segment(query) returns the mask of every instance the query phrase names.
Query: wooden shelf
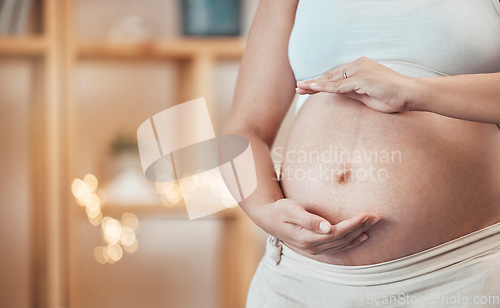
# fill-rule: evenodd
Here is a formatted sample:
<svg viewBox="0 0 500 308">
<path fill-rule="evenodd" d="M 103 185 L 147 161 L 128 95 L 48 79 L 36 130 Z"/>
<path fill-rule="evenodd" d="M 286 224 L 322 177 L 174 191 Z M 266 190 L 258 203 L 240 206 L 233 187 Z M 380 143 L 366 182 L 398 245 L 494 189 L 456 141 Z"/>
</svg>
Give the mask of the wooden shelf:
<svg viewBox="0 0 500 308">
<path fill-rule="evenodd" d="M 0 56 L 41 56 L 45 54 L 46 50 L 46 42 L 43 36 L 23 37 L 13 37 L 4 36 L 0 38 Z"/>
<path fill-rule="evenodd" d="M 173 207 L 169 208 L 161 205 L 117 205 L 105 204 L 101 210 L 104 216 L 108 216 L 109 215 L 114 217 L 119 216 L 126 212 L 131 212 L 139 216 L 155 216 L 160 219 L 189 220 L 186 208 L 182 206 Z M 240 207 L 232 207 L 201 218 L 201 220 L 223 220 L 240 218 L 243 213 Z M 82 217 L 86 217 L 85 210 L 82 206 L 80 213 L 81 212 Z"/>
<path fill-rule="evenodd" d="M 242 56 L 245 46 L 245 39 L 241 38 L 176 38 L 174 39 L 149 41 L 140 43 L 126 42 L 90 41 L 77 43 L 77 56 L 81 58 L 123 58 L 128 59 L 132 58 L 139 59 L 187 59 L 199 56 L 210 56 L 221 59 L 238 59 Z"/>
</svg>

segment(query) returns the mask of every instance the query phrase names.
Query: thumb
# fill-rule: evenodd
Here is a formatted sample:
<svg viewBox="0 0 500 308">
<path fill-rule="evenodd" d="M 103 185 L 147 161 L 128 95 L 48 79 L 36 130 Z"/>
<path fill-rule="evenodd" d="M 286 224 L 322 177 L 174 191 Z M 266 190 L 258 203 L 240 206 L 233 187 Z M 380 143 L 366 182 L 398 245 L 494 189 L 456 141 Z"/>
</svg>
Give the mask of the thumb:
<svg viewBox="0 0 500 308">
<path fill-rule="evenodd" d="M 318 233 L 325 234 L 330 232 L 331 226 L 330 222 L 323 218 L 317 215 L 307 212 L 301 205 L 297 203 L 296 206 L 289 207 L 289 216 L 290 220 L 289 222 L 300 226 L 304 228 L 313 232 Z"/>
</svg>

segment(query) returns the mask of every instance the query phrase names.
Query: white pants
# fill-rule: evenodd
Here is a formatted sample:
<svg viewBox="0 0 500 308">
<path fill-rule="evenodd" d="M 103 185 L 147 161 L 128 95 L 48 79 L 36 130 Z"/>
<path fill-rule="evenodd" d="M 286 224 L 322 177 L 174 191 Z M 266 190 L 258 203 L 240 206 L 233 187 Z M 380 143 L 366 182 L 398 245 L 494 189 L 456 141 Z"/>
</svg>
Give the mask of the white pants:
<svg viewBox="0 0 500 308">
<path fill-rule="evenodd" d="M 261 261 L 252 281 L 247 298 L 247 308 L 312 307 L 468 307 L 500 307 L 500 223 L 488 227 L 443 244 L 412 255 L 386 262 L 363 266 L 346 266 L 332 265 L 316 261 L 296 253 L 271 236 L 268 240 L 265 255 Z"/>
</svg>

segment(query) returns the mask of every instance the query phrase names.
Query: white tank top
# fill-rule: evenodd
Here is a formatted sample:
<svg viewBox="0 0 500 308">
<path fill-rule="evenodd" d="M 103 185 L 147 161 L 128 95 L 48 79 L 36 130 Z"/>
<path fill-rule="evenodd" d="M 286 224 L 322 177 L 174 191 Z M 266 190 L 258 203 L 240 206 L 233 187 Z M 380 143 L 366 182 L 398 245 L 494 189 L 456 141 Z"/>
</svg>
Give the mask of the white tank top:
<svg viewBox="0 0 500 308">
<path fill-rule="evenodd" d="M 314 78 L 337 66 L 354 60 L 362 56 L 366 56 L 402 74 L 415 77 L 500 72 L 500 0 L 300 0 L 297 9 L 294 26 L 289 41 L 289 58 L 296 80 L 305 80 Z M 299 96 L 297 111 L 306 100 L 308 96 Z"/>
</svg>

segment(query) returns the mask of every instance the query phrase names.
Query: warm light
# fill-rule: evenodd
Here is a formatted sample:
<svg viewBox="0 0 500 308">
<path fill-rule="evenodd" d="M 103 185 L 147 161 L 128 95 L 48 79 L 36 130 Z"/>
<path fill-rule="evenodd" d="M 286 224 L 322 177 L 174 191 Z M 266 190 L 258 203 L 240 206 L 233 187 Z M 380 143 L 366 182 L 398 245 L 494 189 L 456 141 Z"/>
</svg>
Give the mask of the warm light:
<svg viewBox="0 0 500 308">
<path fill-rule="evenodd" d="M 83 181 L 79 179 L 75 179 L 72 184 L 72 192 L 75 197 L 79 203 L 80 205 L 85 206 L 84 200 L 86 200 L 91 195 L 93 191 L 91 187 L 86 183 Z"/>
<path fill-rule="evenodd" d="M 101 206 L 101 201 L 98 196 L 94 193 L 92 193 L 88 195 L 88 196 L 85 200 L 85 204 L 87 208 L 89 208 L 94 211 L 99 210 L 100 210 Z"/>
<path fill-rule="evenodd" d="M 134 230 L 131 230 L 133 229 L 127 227 L 123 227 L 121 230 L 120 242 L 125 246 L 131 246 L 136 240 L 136 236 Z"/>
<path fill-rule="evenodd" d="M 196 193 L 197 187 L 193 180 L 193 176 L 188 174 L 188 175 L 182 178 L 179 185 L 177 182 L 155 182 L 156 191 L 160 194 L 160 201 L 164 206 L 169 207 L 173 207 L 177 206 L 180 201 L 184 198 L 192 198 Z M 182 186 L 182 191 L 180 190 Z"/>
<path fill-rule="evenodd" d="M 160 203 L 164 206 L 168 208 L 172 208 L 176 206 L 177 205 L 172 203 L 167 199 L 166 195 L 162 194 L 160 196 Z"/>
<path fill-rule="evenodd" d="M 84 182 L 93 190 L 91 191 L 95 191 L 98 186 L 98 181 L 96 177 L 92 174 L 88 174 L 84 177 L 83 182 Z"/>
<path fill-rule="evenodd" d="M 92 174 L 87 174 L 85 177 L 85 182 L 79 179 L 75 179 L 72 184 L 72 191 L 77 201 L 81 206 L 85 206 L 87 214 L 90 218 L 95 218 L 99 215 L 101 206 L 101 201 L 98 195 L 94 192 L 97 187 L 97 179 Z"/>
<path fill-rule="evenodd" d="M 136 233 L 139 228 L 139 222 L 137 216 L 132 213 L 125 213 L 122 215 L 121 222 L 111 217 L 104 217 L 101 211 L 101 207 L 105 199 L 105 195 L 103 191 L 98 188 L 98 180 L 93 174 L 87 174 L 83 180 L 77 178 L 73 181 L 71 186 L 72 192 L 78 204 L 85 207 L 86 212 L 89 222 L 94 226 L 101 224 L 103 240 L 108 244 L 106 247 L 99 246 L 94 249 L 94 258 L 101 264 L 112 264 L 118 261 L 122 258 L 124 250 L 129 253 L 134 253 L 138 247 L 138 243 Z M 170 193 L 170 200 L 175 200 L 180 201 L 181 197 L 178 184 L 162 185 L 167 183 L 157 183 L 157 190 L 160 191 Z"/>
<path fill-rule="evenodd" d="M 105 241 L 109 244 L 116 244 L 120 240 L 121 234 L 121 226 L 120 222 L 115 219 L 108 217 L 104 217 L 102 223 L 103 237 Z"/>
<path fill-rule="evenodd" d="M 178 187 L 176 185 L 176 188 L 168 192 L 165 196 L 169 203 L 175 204 L 179 203 L 182 199 L 182 195 Z"/>
<path fill-rule="evenodd" d="M 94 256 L 97 261 L 101 264 L 104 264 L 108 262 L 109 260 L 109 256 L 108 256 L 106 247 L 98 246 L 94 248 Z"/>
<path fill-rule="evenodd" d="M 123 254 L 123 250 L 121 246 L 116 244 L 111 244 L 107 246 L 106 250 L 107 254 L 111 260 L 115 262 L 120 260 L 122 258 Z"/>
<path fill-rule="evenodd" d="M 175 183 L 169 182 L 155 182 L 155 187 L 157 192 L 161 194 L 165 194 L 175 188 Z"/>
<path fill-rule="evenodd" d="M 139 226 L 139 222 L 137 217 L 135 214 L 127 212 L 123 214 L 121 220 L 121 224 L 123 227 L 127 227 L 133 230 L 137 230 Z"/>
<path fill-rule="evenodd" d="M 86 212 L 89 219 L 94 219 L 98 217 L 101 212 L 99 208 L 95 209 L 88 207 L 86 207 Z"/>
<path fill-rule="evenodd" d="M 136 240 L 129 246 L 123 246 L 123 248 L 127 253 L 132 254 L 136 252 L 138 248 L 138 241 Z"/>
<path fill-rule="evenodd" d="M 182 196 L 185 200 L 189 200 L 193 198 L 195 196 L 197 189 L 197 187 L 193 181 L 192 176 L 191 176 L 181 179 L 180 184 L 180 188 L 182 191 Z"/>
<path fill-rule="evenodd" d="M 102 212 L 99 211 L 98 215 L 96 217 L 92 217 L 88 216 L 88 219 L 90 223 L 94 226 L 97 226 L 102 222 L 103 216 Z"/>
</svg>

